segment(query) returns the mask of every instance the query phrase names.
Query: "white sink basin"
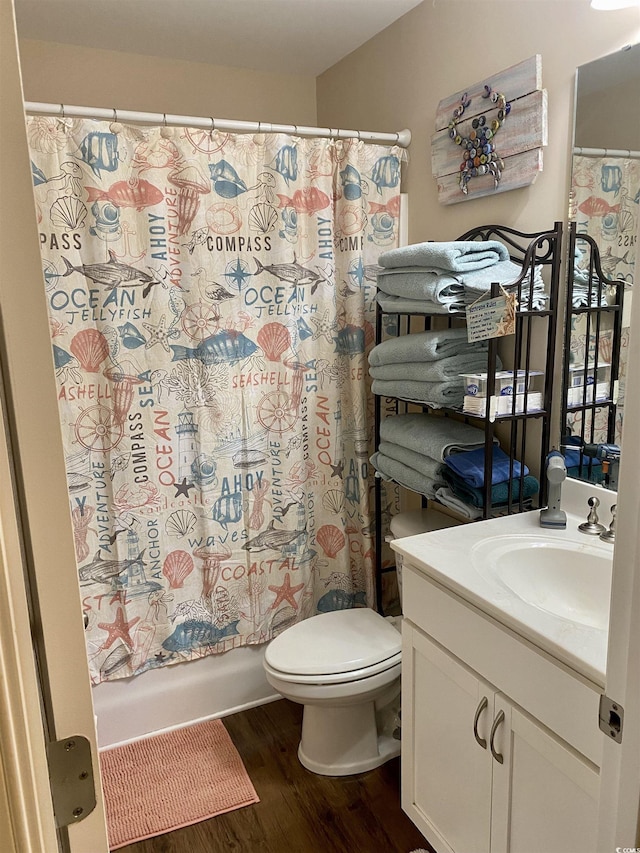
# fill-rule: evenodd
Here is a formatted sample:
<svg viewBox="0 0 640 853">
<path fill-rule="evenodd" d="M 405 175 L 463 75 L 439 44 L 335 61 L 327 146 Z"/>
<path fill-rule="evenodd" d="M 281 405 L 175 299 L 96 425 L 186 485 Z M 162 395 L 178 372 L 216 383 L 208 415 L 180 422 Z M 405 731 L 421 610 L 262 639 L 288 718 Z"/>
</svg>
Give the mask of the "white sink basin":
<svg viewBox="0 0 640 853">
<path fill-rule="evenodd" d="M 477 543 L 470 549 L 474 567 L 486 580 L 497 583 L 528 604 L 561 618 L 589 627 L 606 630 L 608 625 L 612 567 L 612 547 L 575 539 L 562 540 L 533 534 L 495 536 Z"/>
</svg>

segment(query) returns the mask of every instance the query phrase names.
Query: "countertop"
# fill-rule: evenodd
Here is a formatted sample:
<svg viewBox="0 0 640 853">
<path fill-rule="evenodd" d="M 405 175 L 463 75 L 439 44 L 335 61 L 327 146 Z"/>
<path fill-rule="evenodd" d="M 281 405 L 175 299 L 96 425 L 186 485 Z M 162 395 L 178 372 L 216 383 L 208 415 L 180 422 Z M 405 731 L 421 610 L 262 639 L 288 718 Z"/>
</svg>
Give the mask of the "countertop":
<svg viewBox="0 0 640 853">
<path fill-rule="evenodd" d="M 567 479 L 562 488 L 562 508 L 568 513 L 566 530 L 542 529 L 539 524 L 539 510 L 429 532 L 391 541 L 391 548 L 403 555 L 404 560 L 454 593 L 508 627 L 599 686 L 604 687 L 608 639 L 608 600 L 603 602 L 603 627 L 591 627 L 559 616 L 526 602 L 505 586 L 479 571 L 472 555 L 477 545 L 494 537 L 527 535 L 544 538 L 575 551 L 588 547 L 597 549 L 601 556 L 613 559 L 613 546 L 600 541 L 597 536 L 587 536 L 577 530 L 578 525 L 586 519 L 588 497 L 596 494 L 600 499 L 599 515 L 602 523 L 608 527 L 611 515 L 610 508 L 617 500 L 617 494 L 598 486 Z"/>
</svg>

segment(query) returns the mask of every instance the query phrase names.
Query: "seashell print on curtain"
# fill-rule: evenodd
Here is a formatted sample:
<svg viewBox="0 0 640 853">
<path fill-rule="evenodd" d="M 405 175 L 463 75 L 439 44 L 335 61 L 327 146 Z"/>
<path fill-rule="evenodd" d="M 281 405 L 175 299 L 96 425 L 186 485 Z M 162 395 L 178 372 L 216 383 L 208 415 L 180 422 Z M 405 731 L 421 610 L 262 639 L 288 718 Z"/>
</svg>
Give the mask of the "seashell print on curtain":
<svg viewBox="0 0 640 853">
<path fill-rule="evenodd" d="M 374 340 L 375 266 L 379 253 L 397 243 L 401 150 L 354 141 L 335 141 L 260 134 L 237 135 L 184 128 L 142 128 L 115 123 L 36 117 L 27 121 L 79 579 L 88 627 L 86 634 L 92 679 L 97 683 L 248 644 L 264 643 L 293 623 L 318 612 L 373 604 L 372 472 L 368 463 L 373 421 L 365 358 Z"/>
</svg>

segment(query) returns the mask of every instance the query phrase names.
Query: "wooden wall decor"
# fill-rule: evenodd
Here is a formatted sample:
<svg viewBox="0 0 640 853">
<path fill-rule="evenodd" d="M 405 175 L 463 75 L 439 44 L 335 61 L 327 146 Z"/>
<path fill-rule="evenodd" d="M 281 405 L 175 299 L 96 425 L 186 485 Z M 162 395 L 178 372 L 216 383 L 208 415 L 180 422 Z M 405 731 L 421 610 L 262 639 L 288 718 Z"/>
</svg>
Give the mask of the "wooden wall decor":
<svg viewBox="0 0 640 853">
<path fill-rule="evenodd" d="M 453 204 L 470 199 L 531 185 L 543 167 L 542 147 L 547 145 L 547 91 L 541 88 L 542 62 L 540 55 L 536 55 L 440 101 L 436 115 L 436 131 L 431 139 L 432 173 L 437 180 L 438 200 L 443 204 Z M 496 155 L 499 168 L 489 163 L 471 176 L 467 170 L 465 180 L 461 181 L 463 157 L 469 138 L 477 139 L 480 145 L 489 141 L 488 151 Z M 486 140 L 479 137 L 483 127 L 493 128 L 491 138 Z M 497 119 L 503 96 L 508 105 L 501 121 Z M 483 149 L 476 145 L 475 156 L 480 157 Z"/>
</svg>

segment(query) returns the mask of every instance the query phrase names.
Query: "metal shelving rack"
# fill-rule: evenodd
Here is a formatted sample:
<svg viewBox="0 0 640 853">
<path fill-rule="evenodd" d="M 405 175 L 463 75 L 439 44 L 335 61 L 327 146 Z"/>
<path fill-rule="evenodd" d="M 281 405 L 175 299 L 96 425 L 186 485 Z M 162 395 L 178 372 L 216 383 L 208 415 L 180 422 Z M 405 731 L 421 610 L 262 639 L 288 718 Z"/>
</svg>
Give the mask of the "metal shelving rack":
<svg viewBox="0 0 640 853">
<path fill-rule="evenodd" d="M 492 448 L 496 429 L 500 424 L 502 435 L 507 430 L 511 480 L 515 459 L 524 460 L 530 440 L 528 426 L 532 420 L 540 421 L 538 444 L 539 474 L 543 471 L 551 440 L 551 411 L 558 313 L 558 302 L 563 224 L 556 221 L 552 230 L 531 233 L 521 232 L 505 226 L 489 225 L 474 228 L 461 235 L 457 240 L 498 240 L 507 246 L 511 259 L 524 267 L 521 276 L 504 289 L 516 293 L 518 305 L 514 336 L 490 339 L 488 343 L 488 387 L 493 388 L 499 347 L 505 369 L 523 371 L 525 389 L 523 414 L 516 413 L 517 398 L 513 396 L 511 413 L 486 417 L 467 414 L 455 409 L 444 409 L 445 416 L 463 418 L 467 423 L 484 425 L 485 471 L 483 519 L 498 513 L 491 503 Z M 396 570 L 394 566 L 382 567 L 383 536 L 382 523 L 382 479 L 375 477 L 376 536 L 375 541 L 376 565 L 376 592 L 378 608 L 382 613 L 382 574 Z M 546 279 L 548 302 L 544 310 L 533 310 L 532 295 L 523 297 L 523 288 L 536 267 L 547 270 Z M 543 369 L 543 409 L 527 413 L 529 378 L 533 369 Z M 500 505 L 499 514 L 512 514 L 530 509 L 523 498 L 524 467 L 519 476 L 519 498 L 513 500 L 510 492 L 507 505 Z M 413 312 L 398 316 L 407 317 L 407 334 L 411 331 L 411 317 L 424 317 L 425 329 L 431 328 L 431 318 L 448 316 L 449 327 L 456 321 L 456 315 L 435 315 Z M 375 448 L 379 445 L 383 398 L 375 397 Z M 543 358 L 532 354 L 536 348 L 534 337 L 540 342 L 539 326 L 543 325 L 544 364 L 532 364 L 532 358 Z M 383 313 L 377 305 L 376 322 L 376 344 L 382 340 Z M 546 482 L 541 475 L 538 506 L 546 504 Z M 396 402 L 396 413 L 400 404 L 417 405 L 411 401 L 403 401 L 399 398 Z M 500 292 L 500 285 L 494 284 L 491 289 L 492 297 Z M 427 506 L 427 499 L 423 497 L 423 506 Z M 457 319 L 464 319 L 464 315 L 457 315 Z"/>
<path fill-rule="evenodd" d="M 570 223 L 567 274 L 565 339 L 563 367 L 562 400 L 562 435 L 566 434 L 569 415 L 579 413 L 581 417 L 578 452 L 581 445 L 599 443 L 616 444 L 616 417 L 618 405 L 618 389 L 625 281 L 609 279 L 602 270 L 598 245 L 590 235 L 577 233 L 576 223 Z M 587 307 L 573 307 L 574 287 L 574 266 L 572 261 L 579 243 L 588 252 L 588 276 Z M 579 402 L 569 404 L 569 393 L 571 389 L 571 364 L 572 342 L 582 337 L 585 360 L 585 379 L 582 389 L 582 398 Z M 607 397 L 597 400 L 598 368 L 604 364 L 600 354 L 602 333 L 612 332 L 610 372 L 607 382 Z M 593 474 L 593 459 L 580 452 L 579 471 L 584 473 L 585 478 L 590 480 Z M 573 320 L 581 317 L 585 318 L 584 335 L 576 335 Z M 605 410 L 606 428 L 596 428 L 596 414 Z M 587 383 L 587 373 L 593 369 L 593 385 Z M 606 304 L 600 304 L 605 291 L 609 291 Z M 589 388 L 594 390 L 589 401 Z"/>
</svg>

